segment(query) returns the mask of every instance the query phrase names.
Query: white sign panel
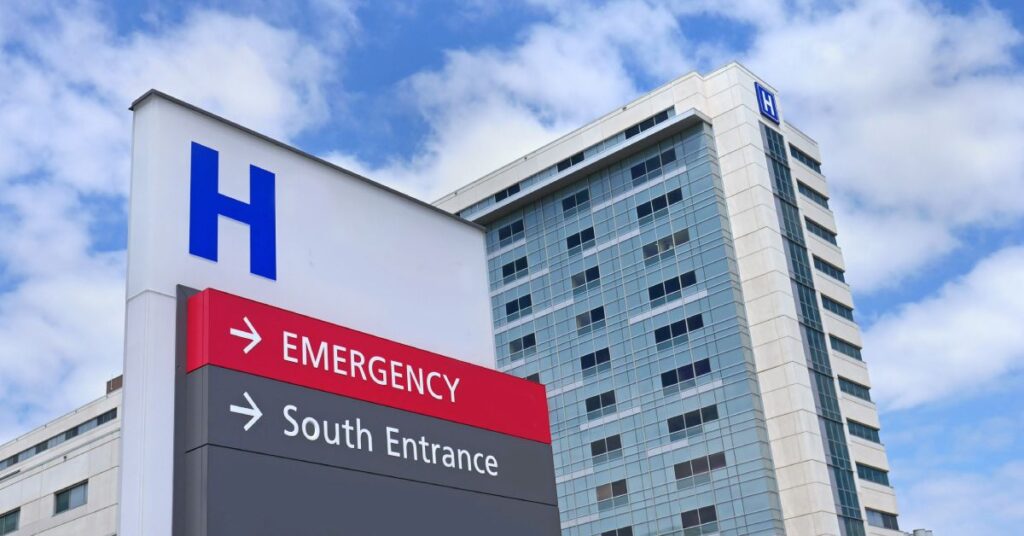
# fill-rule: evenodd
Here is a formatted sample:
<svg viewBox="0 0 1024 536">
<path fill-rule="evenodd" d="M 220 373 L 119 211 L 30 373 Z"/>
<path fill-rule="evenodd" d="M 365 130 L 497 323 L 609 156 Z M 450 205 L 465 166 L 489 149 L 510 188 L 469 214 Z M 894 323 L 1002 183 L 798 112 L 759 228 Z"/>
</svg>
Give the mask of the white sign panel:
<svg viewBox="0 0 1024 536">
<path fill-rule="evenodd" d="M 157 92 L 150 92 L 135 103 L 129 231 L 121 509 L 123 536 L 170 536 L 172 498 L 176 286 L 183 285 L 197 289 L 214 288 L 437 353 L 489 367 L 495 366 L 483 231 L 438 210 Z"/>
</svg>

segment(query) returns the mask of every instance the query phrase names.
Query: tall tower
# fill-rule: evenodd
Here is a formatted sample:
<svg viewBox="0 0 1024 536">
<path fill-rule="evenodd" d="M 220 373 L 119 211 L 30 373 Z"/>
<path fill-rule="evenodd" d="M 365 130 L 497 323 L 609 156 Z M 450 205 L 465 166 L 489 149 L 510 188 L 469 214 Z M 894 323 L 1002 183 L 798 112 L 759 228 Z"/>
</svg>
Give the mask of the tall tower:
<svg viewBox="0 0 1024 536">
<path fill-rule="evenodd" d="M 690 73 L 438 200 L 436 205 L 486 227 L 495 341 L 500 369 L 545 383 L 549 397 L 562 527 L 565 536 L 721 535 L 898 535 L 896 499 L 888 480 L 888 464 L 853 311 L 817 143 L 783 119 L 777 94 L 766 83 L 735 62 L 707 75 Z"/>
</svg>

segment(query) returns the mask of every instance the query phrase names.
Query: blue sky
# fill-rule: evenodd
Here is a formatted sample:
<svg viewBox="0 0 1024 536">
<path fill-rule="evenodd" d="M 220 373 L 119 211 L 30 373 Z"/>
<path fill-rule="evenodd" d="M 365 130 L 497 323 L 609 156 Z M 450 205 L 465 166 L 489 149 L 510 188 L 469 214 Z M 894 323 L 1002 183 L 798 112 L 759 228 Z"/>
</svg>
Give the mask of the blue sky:
<svg viewBox="0 0 1024 536">
<path fill-rule="evenodd" d="M 0 405 L 0 438 L 14 436 L 101 394 L 103 381 L 121 370 L 126 211 L 131 100 L 153 86 L 359 171 L 428 201 L 678 76 L 739 60 L 777 87 L 785 116 L 820 141 L 865 342 L 905 528 L 927 526 L 940 534 L 1014 534 L 1024 522 L 1024 184 L 1024 17 L 1024 5 L 1014 0 L 980 2 L 757 0 L 446 2 L 365 2 L 350 0 L 203 2 L 12 2 L 0 14 L 0 197 Z"/>
</svg>

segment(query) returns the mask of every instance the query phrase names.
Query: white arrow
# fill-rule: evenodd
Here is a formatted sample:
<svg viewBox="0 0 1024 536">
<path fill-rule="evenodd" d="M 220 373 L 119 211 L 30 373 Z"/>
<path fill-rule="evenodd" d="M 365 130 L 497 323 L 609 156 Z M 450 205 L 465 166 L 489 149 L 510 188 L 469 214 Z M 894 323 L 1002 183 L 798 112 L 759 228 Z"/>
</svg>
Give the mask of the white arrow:
<svg viewBox="0 0 1024 536">
<path fill-rule="evenodd" d="M 228 409 L 234 413 L 240 414 L 251 417 L 249 421 L 243 427 L 246 432 L 261 418 L 263 414 L 250 396 L 248 392 L 243 392 L 243 396 L 247 401 L 250 407 L 243 407 L 231 404 Z"/>
<path fill-rule="evenodd" d="M 251 341 L 243 350 L 244 354 L 248 354 L 262 339 L 252 324 L 247 317 L 243 316 L 243 320 L 249 330 L 248 332 L 235 328 L 231 328 L 229 332 L 231 335 Z"/>
</svg>

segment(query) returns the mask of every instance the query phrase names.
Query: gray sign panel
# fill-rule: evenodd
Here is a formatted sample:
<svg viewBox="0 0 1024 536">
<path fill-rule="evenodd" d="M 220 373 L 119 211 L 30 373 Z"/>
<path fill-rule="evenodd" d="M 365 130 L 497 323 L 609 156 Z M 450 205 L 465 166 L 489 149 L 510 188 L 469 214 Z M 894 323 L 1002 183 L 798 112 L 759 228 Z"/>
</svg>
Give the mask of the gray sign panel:
<svg viewBox="0 0 1024 536">
<path fill-rule="evenodd" d="M 205 446 L 188 452 L 185 458 L 187 508 L 191 512 L 183 528 L 191 536 L 300 536 L 379 536 L 383 535 L 552 536 L 559 534 L 558 510 L 555 506 L 306 462 L 213 446 Z"/>
<path fill-rule="evenodd" d="M 468 501 L 466 505 L 502 497 L 549 506 L 557 505 L 551 449 L 550 445 L 353 399 L 343 397 L 209 365 L 186 376 L 185 450 L 192 461 L 194 453 L 206 446 L 224 447 L 231 450 L 208 450 L 207 480 L 211 490 L 218 486 L 230 486 L 256 478 L 277 489 L 309 488 L 308 493 L 319 493 L 312 485 L 338 487 L 328 479 L 309 481 L 288 474 L 284 467 L 297 471 L 337 475 L 339 482 L 364 482 L 371 474 L 384 478 L 367 480 L 384 494 L 400 493 L 392 489 L 410 485 L 409 498 L 420 494 L 436 498 L 428 502 L 437 506 L 442 497 Z M 214 453 L 232 452 L 241 455 L 243 451 L 306 463 L 298 465 L 271 460 L 232 462 L 231 467 L 257 465 L 279 471 L 280 480 L 263 475 L 236 474 L 214 464 Z M 412 504 L 390 499 L 372 509 L 373 516 L 388 516 L 393 507 L 407 508 Z M 227 501 L 219 494 L 210 494 L 210 500 Z M 231 456 L 216 454 L 218 461 Z M 485 500 L 480 493 L 496 496 Z M 553 514 L 557 526 L 557 508 Z"/>
</svg>

